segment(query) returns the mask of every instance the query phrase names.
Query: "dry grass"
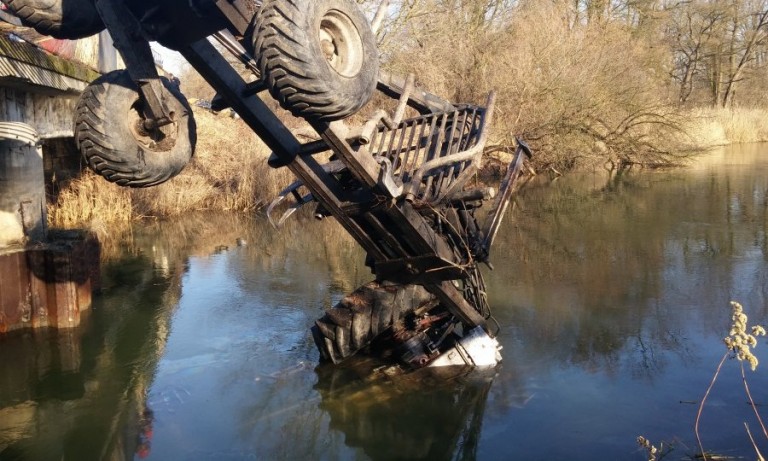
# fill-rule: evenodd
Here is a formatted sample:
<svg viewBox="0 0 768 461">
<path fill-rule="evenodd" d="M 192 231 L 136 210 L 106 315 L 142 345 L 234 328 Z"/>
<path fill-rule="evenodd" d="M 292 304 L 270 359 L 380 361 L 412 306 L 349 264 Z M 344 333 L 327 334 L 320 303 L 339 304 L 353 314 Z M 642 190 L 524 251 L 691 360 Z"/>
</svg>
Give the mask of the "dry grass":
<svg viewBox="0 0 768 461">
<path fill-rule="evenodd" d="M 54 227 L 65 228 L 81 227 L 98 228 L 104 223 L 123 222 L 132 220 L 133 201 L 129 190 L 108 182 L 90 171 L 86 171 L 82 176 L 60 191 L 57 201 L 48 207 L 48 217 L 50 225 Z"/>
<path fill-rule="evenodd" d="M 762 108 L 752 108 L 739 107 L 735 108 L 702 108 L 691 111 L 688 118 L 687 131 L 698 145 L 704 148 L 722 145 L 762 142 L 768 141 L 768 125 L 764 124 L 768 116 L 768 109 Z"/>
<path fill-rule="evenodd" d="M 55 227 L 85 227 L 98 229 L 102 225 L 125 222 L 144 217 L 165 217 L 178 215 L 192 211 L 214 210 L 219 211 L 247 211 L 261 208 L 285 185 L 293 179 L 287 170 L 272 170 L 267 164 L 269 152 L 262 142 L 242 121 L 196 109 L 195 113 L 198 129 L 198 142 L 195 157 L 181 174 L 162 185 L 145 189 L 125 189 L 110 183 L 91 173 L 87 172 L 63 188 L 56 203 L 49 207 L 50 224 Z"/>
</svg>

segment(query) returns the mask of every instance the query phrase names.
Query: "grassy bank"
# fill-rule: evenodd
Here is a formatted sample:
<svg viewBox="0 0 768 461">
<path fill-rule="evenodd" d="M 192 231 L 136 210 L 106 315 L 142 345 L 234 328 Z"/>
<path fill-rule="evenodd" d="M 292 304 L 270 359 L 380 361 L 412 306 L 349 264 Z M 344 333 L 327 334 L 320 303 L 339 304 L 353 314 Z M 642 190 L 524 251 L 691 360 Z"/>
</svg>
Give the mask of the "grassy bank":
<svg viewBox="0 0 768 461">
<path fill-rule="evenodd" d="M 144 189 L 130 189 L 117 186 L 88 171 L 62 189 L 57 200 L 48 210 L 50 224 L 55 227 L 81 227 L 92 228 L 98 231 L 104 226 L 146 217 L 169 217 L 192 211 L 214 210 L 243 211 L 255 210 L 265 205 L 292 179 L 288 171 L 271 169 L 266 164 L 270 152 L 257 136 L 241 121 L 196 108 L 195 113 L 198 130 L 198 141 L 196 153 L 189 165 L 176 177 L 160 186 Z"/>
</svg>

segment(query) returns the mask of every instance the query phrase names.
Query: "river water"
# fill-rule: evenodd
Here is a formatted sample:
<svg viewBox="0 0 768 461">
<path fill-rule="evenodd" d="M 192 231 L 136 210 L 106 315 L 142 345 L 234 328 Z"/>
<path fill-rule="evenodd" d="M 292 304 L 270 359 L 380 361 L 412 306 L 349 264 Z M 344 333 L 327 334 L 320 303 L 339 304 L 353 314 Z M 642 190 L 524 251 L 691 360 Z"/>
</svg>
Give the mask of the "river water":
<svg viewBox="0 0 768 461">
<path fill-rule="evenodd" d="M 700 402 L 726 349 L 721 340 L 729 332 L 731 299 L 743 302 L 751 324 L 767 321 L 768 147 L 763 145 L 715 152 L 688 168 L 670 171 L 639 171 L 611 177 L 601 173 L 573 175 L 553 181 L 534 180 L 521 192 L 491 254 L 495 270 L 486 272 L 490 301 L 501 330 L 504 361 L 496 370 L 441 379 L 433 376 L 367 380 L 360 364 L 338 368 L 317 365 L 318 354 L 307 330 L 323 309 L 371 278 L 359 249 L 334 223 L 317 223 L 302 217 L 276 232 L 262 218 L 204 215 L 168 222 L 144 224 L 113 236 L 102 272 L 102 291 L 81 327 L 74 331 L 17 334 L 0 340 L 0 460 L 156 459 L 161 460 L 459 459 L 464 460 L 647 459 L 634 440 L 641 434 L 672 452 L 667 459 L 680 459 L 698 452 L 693 426 Z M 707 452 L 756 459 L 744 422 L 765 454 L 768 444 L 747 402 L 738 361 L 727 359 L 703 410 L 699 432 Z M 768 404 L 767 362 L 746 375 L 754 400 L 762 412 Z M 762 337 L 755 353 L 762 358 L 768 346 Z"/>
</svg>

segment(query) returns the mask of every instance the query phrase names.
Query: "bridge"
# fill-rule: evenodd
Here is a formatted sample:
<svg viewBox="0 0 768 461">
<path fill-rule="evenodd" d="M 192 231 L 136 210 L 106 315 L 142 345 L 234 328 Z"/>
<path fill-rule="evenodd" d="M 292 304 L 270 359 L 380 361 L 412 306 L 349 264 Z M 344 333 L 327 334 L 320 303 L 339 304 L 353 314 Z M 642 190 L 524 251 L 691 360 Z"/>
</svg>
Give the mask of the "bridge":
<svg viewBox="0 0 768 461">
<path fill-rule="evenodd" d="M 50 239 L 46 226 L 46 191 L 52 192 L 57 182 L 80 172 L 79 157 L 74 144 L 72 114 L 79 95 L 91 81 L 100 75 L 97 68 L 116 65 L 116 60 L 107 57 L 116 55 L 108 38 L 95 37 L 77 42 L 50 39 L 18 25 L 10 15 L 0 10 L 0 333 L 24 328 L 51 327 L 62 328 L 78 326 L 81 312 L 90 307 L 92 286 L 98 279 L 98 242 L 75 232 Z"/>
</svg>

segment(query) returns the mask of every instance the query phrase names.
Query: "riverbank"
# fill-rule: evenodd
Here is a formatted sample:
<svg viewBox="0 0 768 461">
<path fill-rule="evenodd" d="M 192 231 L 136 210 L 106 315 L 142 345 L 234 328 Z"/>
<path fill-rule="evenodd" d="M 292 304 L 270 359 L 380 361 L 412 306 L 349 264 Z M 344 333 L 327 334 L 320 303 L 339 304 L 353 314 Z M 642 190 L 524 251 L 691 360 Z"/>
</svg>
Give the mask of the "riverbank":
<svg viewBox="0 0 768 461">
<path fill-rule="evenodd" d="M 47 208 L 50 226 L 61 228 L 85 227 L 102 234 L 117 224 L 144 218 L 160 218 L 176 216 L 189 212 L 210 210 L 243 212 L 257 210 L 269 203 L 283 187 L 294 179 L 286 169 L 274 170 L 267 165 L 269 150 L 241 120 L 195 107 L 195 116 L 198 127 L 198 145 L 194 159 L 179 176 L 159 186 L 145 189 L 130 189 L 117 186 L 88 171 L 79 178 L 62 188 L 57 200 Z M 691 110 L 682 118 L 681 143 L 687 145 L 693 159 L 697 153 L 718 146 L 768 141 L 768 127 L 764 122 L 768 117 L 768 109 L 722 109 L 708 108 Z M 507 160 L 504 154 L 494 153 L 497 162 L 487 161 L 490 175 Z M 539 168 L 536 155 L 530 167 L 534 170 Z M 574 169 L 595 166 L 591 164 L 575 164 Z"/>
<path fill-rule="evenodd" d="M 133 189 L 117 186 L 88 171 L 62 188 L 55 203 L 48 206 L 49 224 L 54 227 L 87 227 L 98 231 L 107 225 L 130 222 L 134 219 L 176 216 L 187 212 L 211 210 L 224 211 L 251 211 L 263 207 L 293 178 L 288 171 L 271 169 L 266 163 L 270 152 L 259 138 L 241 121 L 202 109 L 194 108 L 198 137 L 196 153 L 189 165 L 176 177 L 162 185 L 145 189 Z"/>
</svg>

